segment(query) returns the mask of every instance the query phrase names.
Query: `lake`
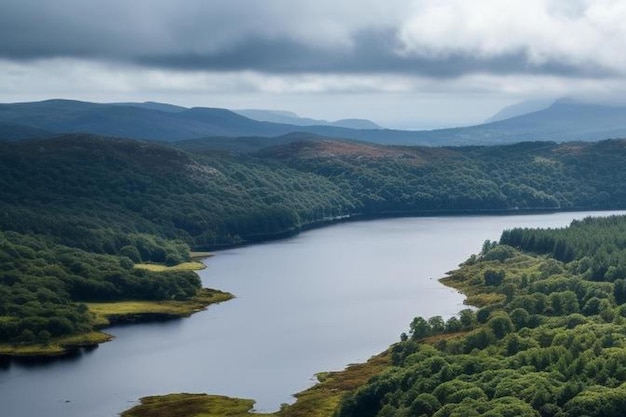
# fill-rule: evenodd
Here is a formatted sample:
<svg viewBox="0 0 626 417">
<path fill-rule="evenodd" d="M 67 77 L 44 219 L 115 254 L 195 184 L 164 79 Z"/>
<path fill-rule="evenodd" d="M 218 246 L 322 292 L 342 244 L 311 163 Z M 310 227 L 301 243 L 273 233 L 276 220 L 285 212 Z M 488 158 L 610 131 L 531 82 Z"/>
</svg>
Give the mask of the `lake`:
<svg viewBox="0 0 626 417">
<path fill-rule="evenodd" d="M 480 249 L 485 239 L 497 240 L 503 229 L 514 227 L 563 227 L 572 220 L 591 215 L 609 215 L 617 212 L 577 212 L 513 216 L 467 216 L 404 218 L 344 223 L 306 232 L 289 239 L 217 252 L 205 261 L 209 268 L 200 272 L 204 285 L 234 293 L 237 298 L 181 320 L 113 327 L 109 330 L 116 340 L 71 358 L 36 364 L 10 363 L 0 369 L 0 402 L 3 415 L 14 417 L 112 417 L 135 404 L 138 397 L 175 392 L 204 392 L 256 399 L 258 411 L 274 411 L 283 403 L 293 402 L 292 394 L 311 386 L 316 372 L 342 369 L 350 363 L 362 362 L 396 342 L 414 317 L 440 315 L 447 318 L 464 308 L 463 297 L 454 290 L 442 286 L 437 280 Z"/>
</svg>

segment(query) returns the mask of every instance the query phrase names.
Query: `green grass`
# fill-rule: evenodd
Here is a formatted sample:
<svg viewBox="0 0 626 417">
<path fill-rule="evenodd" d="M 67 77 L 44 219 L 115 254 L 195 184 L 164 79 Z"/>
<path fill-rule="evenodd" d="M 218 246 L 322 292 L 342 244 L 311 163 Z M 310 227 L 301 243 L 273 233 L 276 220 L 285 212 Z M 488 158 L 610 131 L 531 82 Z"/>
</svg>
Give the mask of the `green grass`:
<svg viewBox="0 0 626 417">
<path fill-rule="evenodd" d="M 202 252 L 198 251 L 191 251 L 190 253 L 190 257 L 195 260 L 198 259 L 203 259 L 205 258 L 214 256 L 214 253 L 210 252 L 205 252 L 207 251 Z"/>
<path fill-rule="evenodd" d="M 252 412 L 254 403 L 253 400 L 231 398 L 222 396 L 218 396 L 203 394 L 191 394 L 183 393 L 181 394 L 171 394 L 167 395 L 146 397 L 141 399 L 141 404 L 130 409 L 121 414 L 122 417 L 227 417 L 270 416 L 274 414 L 258 414 Z"/>
<path fill-rule="evenodd" d="M 204 288 L 198 291 L 197 295 L 186 301 L 177 301 L 173 300 L 163 301 L 129 301 L 98 303 L 85 303 L 90 311 L 94 313 L 96 322 L 101 325 L 109 325 L 111 320 L 150 315 L 159 316 L 186 317 L 194 313 L 205 309 L 207 306 L 229 300 L 234 297 L 232 294 L 216 290 Z"/>
<path fill-rule="evenodd" d="M 37 356 L 60 356 L 77 347 L 92 346 L 112 340 L 112 336 L 106 333 L 94 331 L 88 333 L 75 335 L 52 339 L 49 344 L 16 345 L 12 344 L 0 344 L 0 355 L 20 357 Z"/>
<path fill-rule="evenodd" d="M 167 317 L 186 317 L 194 313 L 205 309 L 209 305 L 229 300 L 233 298 L 232 294 L 216 290 L 204 288 L 198 291 L 197 295 L 186 301 L 128 301 L 104 303 L 85 303 L 93 315 L 93 325 L 99 328 L 109 326 L 112 321 L 129 319 L 146 320 Z M 102 332 L 92 331 L 92 332 L 52 339 L 49 344 L 0 344 L 0 355 L 21 357 L 34 356 L 60 356 L 65 354 L 70 350 L 77 347 L 97 345 L 111 340 L 112 336 Z"/>
<path fill-rule="evenodd" d="M 524 275 L 530 278 L 542 275 L 541 268 L 546 264 L 547 259 L 540 257 L 535 257 L 519 253 L 513 257 L 502 262 L 497 260 L 491 261 L 482 261 L 474 263 L 466 263 L 462 265 L 460 269 L 449 272 L 447 276 L 438 280 L 443 284 L 459 291 L 467 297 L 464 303 L 471 306 L 481 307 L 499 302 L 504 300 L 505 296 L 501 293 L 497 293 L 497 288 L 484 285 L 483 276 L 486 270 L 490 269 L 495 270 L 506 270 L 506 274 L 505 283 L 510 280 L 520 280 Z"/>
<path fill-rule="evenodd" d="M 390 359 L 388 351 L 373 357 L 364 364 L 354 364 L 341 371 L 335 372 L 325 372 L 318 375 L 319 382 L 312 387 L 296 395 L 297 401 L 292 405 L 286 407 L 275 414 L 279 417 L 333 417 L 343 397 L 366 383 L 374 376 L 382 372 L 390 366 Z"/>
<path fill-rule="evenodd" d="M 139 264 L 135 264 L 135 268 L 144 269 L 154 272 L 173 271 L 181 271 L 179 270 L 188 271 L 202 270 L 207 266 L 200 262 L 192 261 L 190 262 L 186 262 L 173 266 L 168 266 L 160 264 L 144 263 Z"/>
</svg>

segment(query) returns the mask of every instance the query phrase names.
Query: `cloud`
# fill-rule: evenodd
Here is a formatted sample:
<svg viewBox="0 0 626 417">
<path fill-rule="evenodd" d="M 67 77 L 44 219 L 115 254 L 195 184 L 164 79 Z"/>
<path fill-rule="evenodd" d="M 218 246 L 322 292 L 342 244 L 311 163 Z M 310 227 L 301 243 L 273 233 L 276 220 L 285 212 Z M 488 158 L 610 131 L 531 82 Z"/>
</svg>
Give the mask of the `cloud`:
<svg viewBox="0 0 626 417">
<path fill-rule="evenodd" d="M 123 0 L 58 0 L 54 2 L 26 0 L 4 0 L 0 17 L 0 52 L 6 58 L 35 58 L 46 57 L 91 56 L 133 60 L 145 56 L 182 54 L 209 56 L 222 53 L 243 44 L 260 39 L 270 44 L 274 41 L 279 48 L 285 40 L 311 49 L 340 51 L 352 45 L 352 34 L 361 30 L 392 26 L 399 18 L 398 14 L 407 7 L 408 0 L 390 0 L 385 3 L 371 0 L 338 2 L 323 0 L 312 2 L 285 0 L 135 0 L 131 1 Z"/>
<path fill-rule="evenodd" d="M 399 33 L 403 46 L 402 51 L 404 55 L 436 60 L 444 60 L 454 56 L 469 57 L 485 61 L 509 55 L 523 56 L 525 63 L 522 69 L 542 69 L 546 72 L 552 72 L 550 68 L 569 68 L 583 74 L 587 71 L 625 73 L 626 69 L 626 56 L 620 53 L 626 46 L 626 26 L 622 25 L 626 17 L 626 2 L 613 0 L 562 1 L 550 0 L 476 0 L 469 2 L 461 0 L 450 0 L 442 2 L 419 1 L 414 4 L 410 17 L 403 23 Z"/>
<path fill-rule="evenodd" d="M 620 53 L 626 46 L 626 4 L 618 0 L 388 0 L 315 1 L 275 0 L 107 0 L 58 0 L 54 2 L 29 0 L 4 0 L 0 17 L 0 58 L 16 61 L 62 58 L 115 62 L 157 69 L 222 72 L 251 71 L 269 74 L 339 73 L 348 74 L 402 74 L 442 78 L 460 77 L 469 74 L 537 74 L 579 77 L 601 77 L 626 73 L 626 55 Z"/>
<path fill-rule="evenodd" d="M 429 126 L 482 120 L 503 106 L 523 99 L 568 96 L 622 97 L 626 90 L 626 3 L 618 0 L 315 0 L 0 0 L 0 94 L 5 102 L 64 97 L 95 101 L 168 101 L 183 105 L 219 106 L 233 108 L 256 107 L 294 110 L 315 118 L 368 117 L 385 125 L 411 127 L 417 119 Z"/>
</svg>

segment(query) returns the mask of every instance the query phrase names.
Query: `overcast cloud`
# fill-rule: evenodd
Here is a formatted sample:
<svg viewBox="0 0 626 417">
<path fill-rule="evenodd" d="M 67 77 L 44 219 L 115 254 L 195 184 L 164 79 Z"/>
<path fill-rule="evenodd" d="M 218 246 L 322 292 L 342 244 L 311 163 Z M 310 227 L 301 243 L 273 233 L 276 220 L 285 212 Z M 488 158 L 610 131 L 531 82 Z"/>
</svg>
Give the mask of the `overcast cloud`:
<svg viewBox="0 0 626 417">
<path fill-rule="evenodd" d="M 328 1 L 268 0 L 0 0 L 0 101 L 21 101 L 45 97 L 41 95 L 109 101 L 136 99 L 177 100 L 179 104 L 217 106 L 233 102 L 235 107 L 286 108 L 328 118 L 334 117 L 327 103 L 350 102 L 350 96 L 355 104 L 350 114 L 336 114 L 336 118 L 362 116 L 396 123 L 412 114 L 401 115 L 396 107 L 397 122 L 392 121 L 393 99 L 405 107 L 412 97 L 416 113 L 443 111 L 425 103 L 436 102 L 481 102 L 485 118 L 502 105 L 529 97 L 622 94 L 626 85 L 626 2 L 615 0 L 361 0 Z M 481 117 L 474 108 L 445 115 L 438 118 L 460 123 Z M 363 96 L 374 98 L 378 92 L 387 102 L 387 114 L 362 100 Z M 317 101 L 306 104 L 305 94 L 314 94 Z M 421 119 L 437 120 L 436 114 Z"/>
</svg>

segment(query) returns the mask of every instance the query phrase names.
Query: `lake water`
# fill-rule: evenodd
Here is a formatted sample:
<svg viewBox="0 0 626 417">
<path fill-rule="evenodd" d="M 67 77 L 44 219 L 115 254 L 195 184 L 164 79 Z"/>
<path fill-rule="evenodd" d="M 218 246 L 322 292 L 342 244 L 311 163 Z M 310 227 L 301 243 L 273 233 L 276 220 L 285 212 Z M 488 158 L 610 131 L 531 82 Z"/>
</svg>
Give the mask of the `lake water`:
<svg viewBox="0 0 626 417">
<path fill-rule="evenodd" d="M 258 411 L 274 411 L 283 403 L 293 402 L 291 395 L 313 385 L 315 372 L 343 369 L 349 363 L 362 362 L 397 341 L 414 316 L 451 316 L 463 308 L 463 296 L 443 286 L 436 280 L 480 249 L 484 239 L 497 240 L 503 229 L 514 227 L 562 227 L 577 217 L 614 214 L 607 212 L 579 212 L 516 216 L 470 216 L 407 218 L 345 223 L 307 232 L 290 239 L 223 251 L 206 260 L 208 268 L 200 273 L 206 286 L 233 292 L 237 298 L 182 320 L 114 327 L 109 331 L 117 339 L 76 357 L 39 364 L 9 363 L 0 368 L 0 414 L 9 417 L 112 417 L 135 404 L 138 397 L 175 392 L 204 392 L 256 399 Z"/>
</svg>

